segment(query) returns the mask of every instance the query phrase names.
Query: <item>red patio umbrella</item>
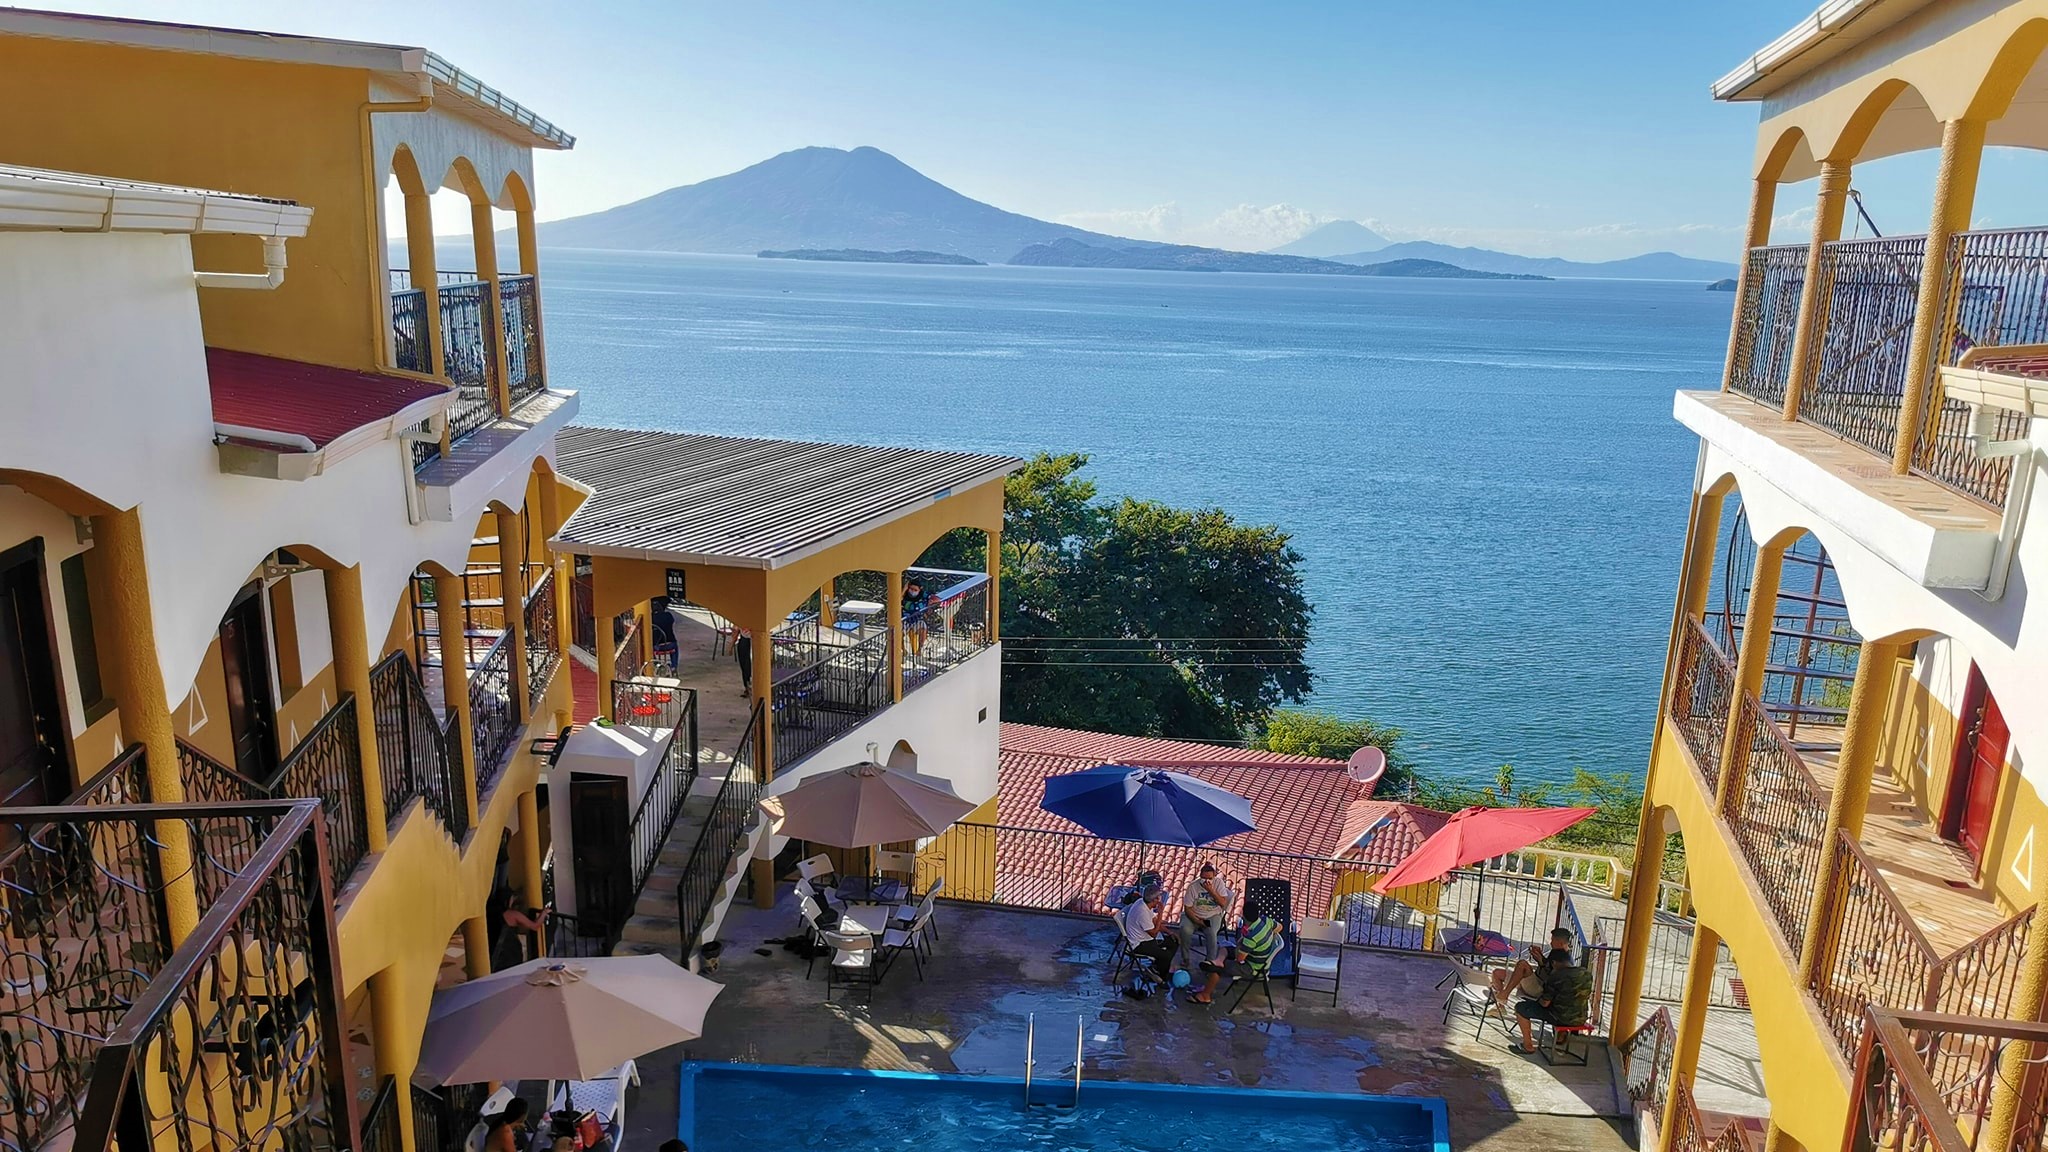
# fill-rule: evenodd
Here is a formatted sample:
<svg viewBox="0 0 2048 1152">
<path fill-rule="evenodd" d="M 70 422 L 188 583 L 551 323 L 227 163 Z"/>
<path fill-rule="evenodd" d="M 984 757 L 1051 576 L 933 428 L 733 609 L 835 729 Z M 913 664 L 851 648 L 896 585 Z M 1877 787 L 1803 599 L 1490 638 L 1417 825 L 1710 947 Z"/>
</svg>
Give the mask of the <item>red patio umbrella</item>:
<svg viewBox="0 0 2048 1152">
<path fill-rule="evenodd" d="M 1374 891 L 1383 895 L 1401 887 L 1433 881 L 1461 868 L 1534 844 L 1596 813 L 1596 808 L 1500 808 L 1468 807 L 1457 813 L 1374 885 Z M 1480 871 L 1468 937 L 1473 943 L 1481 939 L 1480 905 L 1485 872 Z"/>
</svg>

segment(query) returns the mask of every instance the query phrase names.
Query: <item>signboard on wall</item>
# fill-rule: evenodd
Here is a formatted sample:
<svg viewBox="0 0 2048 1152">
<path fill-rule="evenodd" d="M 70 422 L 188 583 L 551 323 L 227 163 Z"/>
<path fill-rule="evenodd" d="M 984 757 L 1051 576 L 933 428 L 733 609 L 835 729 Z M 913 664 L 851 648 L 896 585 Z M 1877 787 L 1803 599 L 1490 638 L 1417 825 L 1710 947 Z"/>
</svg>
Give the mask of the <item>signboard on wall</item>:
<svg viewBox="0 0 2048 1152">
<path fill-rule="evenodd" d="M 686 572 L 683 568 L 669 567 L 666 571 L 666 594 L 669 600 L 673 603 L 687 600 L 686 587 Z"/>
</svg>

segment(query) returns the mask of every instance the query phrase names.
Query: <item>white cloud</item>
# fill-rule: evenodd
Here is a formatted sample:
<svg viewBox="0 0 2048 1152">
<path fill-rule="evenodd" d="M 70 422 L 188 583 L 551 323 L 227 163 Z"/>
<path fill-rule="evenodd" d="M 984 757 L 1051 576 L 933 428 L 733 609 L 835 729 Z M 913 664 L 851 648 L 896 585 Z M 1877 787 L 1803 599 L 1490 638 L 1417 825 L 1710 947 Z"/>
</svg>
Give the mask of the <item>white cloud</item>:
<svg viewBox="0 0 2048 1152">
<path fill-rule="evenodd" d="M 1263 206 L 1241 203 L 1211 219 L 1189 223 L 1178 204 L 1170 202 L 1141 209 L 1072 212 L 1055 217 L 1060 223 L 1119 236 L 1255 252 L 1290 242 L 1330 219 L 1286 203 Z"/>
</svg>

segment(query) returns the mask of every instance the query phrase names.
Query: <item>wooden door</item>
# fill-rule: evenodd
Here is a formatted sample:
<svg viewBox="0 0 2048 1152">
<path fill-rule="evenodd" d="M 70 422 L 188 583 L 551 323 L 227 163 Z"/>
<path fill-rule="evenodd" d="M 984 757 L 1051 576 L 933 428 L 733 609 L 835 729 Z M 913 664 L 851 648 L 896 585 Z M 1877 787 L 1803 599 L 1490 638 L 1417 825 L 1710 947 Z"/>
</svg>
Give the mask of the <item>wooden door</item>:
<svg viewBox="0 0 2048 1152">
<path fill-rule="evenodd" d="M 253 583 L 241 591 L 220 624 L 219 637 L 229 725 L 234 745 L 234 767 L 244 775 L 259 781 L 267 780 L 278 763 L 274 702 L 272 697 L 269 655 L 262 615 L 260 583 Z"/>
<path fill-rule="evenodd" d="M 1954 759 L 1944 816 L 1944 835 L 1960 844 L 1981 865 L 1996 809 L 2010 737 L 2009 729 L 1979 670 L 1973 666 L 1964 698 L 1965 707 Z"/>
<path fill-rule="evenodd" d="M 71 784 L 61 680 L 57 669 L 41 542 L 40 538 L 0 553 L 0 806 L 56 804 L 70 792 Z"/>
<path fill-rule="evenodd" d="M 570 795 L 576 893 L 576 915 L 579 920 L 612 929 L 622 926 L 631 913 L 632 887 L 629 785 L 626 778 L 571 772 Z"/>
</svg>

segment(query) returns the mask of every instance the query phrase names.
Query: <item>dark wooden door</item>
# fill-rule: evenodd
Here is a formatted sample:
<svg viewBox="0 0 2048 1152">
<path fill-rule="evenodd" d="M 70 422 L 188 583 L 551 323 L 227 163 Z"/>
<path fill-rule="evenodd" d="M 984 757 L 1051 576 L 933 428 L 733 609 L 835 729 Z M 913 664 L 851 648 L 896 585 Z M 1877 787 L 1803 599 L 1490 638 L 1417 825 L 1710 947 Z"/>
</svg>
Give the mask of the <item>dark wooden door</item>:
<svg viewBox="0 0 2048 1152">
<path fill-rule="evenodd" d="M 229 724 L 234 744 L 234 767 L 245 776 L 265 781 L 278 763 L 274 702 L 272 696 L 268 646 L 263 623 L 259 582 L 241 591 L 221 622 L 219 636 Z"/>
<path fill-rule="evenodd" d="M 69 793 L 71 784 L 65 736 L 64 705 L 55 654 L 40 538 L 0 553 L 0 806 L 54 804 Z"/>
<path fill-rule="evenodd" d="M 571 772 L 570 788 L 577 919 L 614 929 L 624 924 L 631 912 L 630 812 L 628 782 L 625 778 Z"/>
<path fill-rule="evenodd" d="M 2010 741 L 2009 729 L 1980 672 L 1973 666 L 1965 694 L 1965 707 L 1945 806 L 1944 833 L 1962 845 L 1973 859 L 1981 864 L 2002 786 L 2004 764 Z"/>
</svg>

